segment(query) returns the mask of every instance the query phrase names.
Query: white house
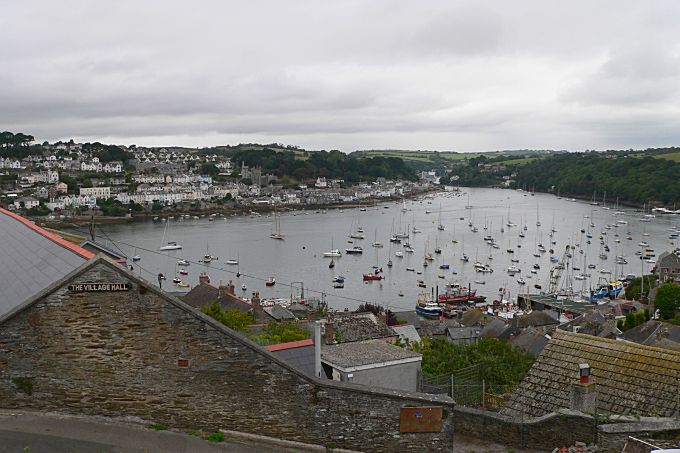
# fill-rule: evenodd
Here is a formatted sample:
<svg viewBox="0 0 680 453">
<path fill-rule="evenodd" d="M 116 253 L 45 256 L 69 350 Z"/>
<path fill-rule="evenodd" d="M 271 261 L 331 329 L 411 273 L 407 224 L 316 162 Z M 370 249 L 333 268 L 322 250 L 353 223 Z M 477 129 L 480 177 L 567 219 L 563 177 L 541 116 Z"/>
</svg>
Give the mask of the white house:
<svg viewBox="0 0 680 453">
<path fill-rule="evenodd" d="M 20 197 L 13 201 L 14 209 L 19 209 L 23 208 L 30 209 L 38 206 L 39 202 L 36 198 L 32 197 Z"/>
<path fill-rule="evenodd" d="M 110 187 L 106 187 L 98 187 L 84 188 L 80 188 L 80 196 L 89 196 L 102 199 L 110 199 Z"/>
</svg>

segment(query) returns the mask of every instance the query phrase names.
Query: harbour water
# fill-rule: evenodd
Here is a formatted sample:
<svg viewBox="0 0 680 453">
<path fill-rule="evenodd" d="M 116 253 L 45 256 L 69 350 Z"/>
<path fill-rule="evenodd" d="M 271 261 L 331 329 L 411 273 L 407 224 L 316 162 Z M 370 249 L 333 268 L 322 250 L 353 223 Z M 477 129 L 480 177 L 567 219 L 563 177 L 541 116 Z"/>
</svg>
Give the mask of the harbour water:
<svg viewBox="0 0 680 453">
<path fill-rule="evenodd" d="M 363 302 L 377 303 L 398 310 L 412 310 L 419 293 L 454 282 L 470 286 L 490 301 L 498 297 L 499 289 L 505 288 L 512 299 L 519 293 L 536 293 L 535 284 L 547 290 L 552 254 L 561 259 L 568 245 L 573 245 L 571 264 L 580 270 L 565 272 L 560 287 L 573 286 L 573 290 L 586 290 L 614 276 L 649 272 L 654 265 L 634 254 L 652 248 L 655 255 L 676 248 L 676 240 L 670 239 L 671 231 L 680 221 L 678 216 L 657 216 L 646 221 L 639 210 L 611 207 L 607 209 L 581 201 L 573 201 L 548 194 L 531 194 L 514 190 L 463 188 L 460 194 L 441 193 L 429 198 L 354 209 L 288 212 L 281 215 L 280 226 L 284 241 L 270 238 L 277 225 L 274 215 L 218 217 L 211 221 L 208 217 L 135 222 L 131 224 L 105 226 L 97 239 L 131 257 L 138 254 L 142 260 L 132 263 L 134 272 L 155 283 L 159 271 L 169 278 L 163 284 L 169 291 L 182 291 L 170 281 L 182 267 L 177 266 L 177 259 L 184 258 L 192 263 L 179 278 L 193 286 L 197 285 L 199 272 L 206 271 L 214 284 L 233 280 L 238 294 L 248 297 L 256 290 L 265 298 L 288 298 L 299 293 L 299 282 L 304 282 L 305 296 L 319 297 L 322 292 L 333 309 L 355 308 Z M 413 253 L 405 252 L 403 244 L 390 243 L 390 234 L 409 230 Z M 362 274 L 374 272 L 374 265 L 382 269 L 383 281 L 362 282 Z M 322 256 L 332 248 L 340 249 L 343 256 L 334 259 L 335 267 L 329 268 L 330 259 Z M 182 250 L 159 252 L 159 246 L 173 240 L 182 245 Z M 492 273 L 475 272 L 475 261 L 490 265 Z M 345 276 L 344 289 L 333 288 L 333 278 L 339 275 Z M 363 254 L 347 255 L 344 250 L 356 246 L 363 247 Z M 348 238 L 359 226 L 363 229 L 364 239 Z M 572 276 L 583 271 L 591 275 L 586 280 L 573 280 Z M 513 264 L 522 271 L 512 277 L 506 270 Z M 207 254 L 219 258 L 209 263 L 198 263 Z M 483 240 L 487 234 L 496 240 L 498 249 Z M 435 258 L 424 268 L 425 256 L 428 251 Z M 534 257 L 540 242 L 548 251 Z M 627 264 L 616 264 L 617 255 L 625 257 Z M 265 280 L 276 278 L 275 286 L 266 287 Z M 375 240 L 383 244 L 382 249 L 371 246 Z M 604 253 L 600 238 L 611 251 Z M 461 260 L 462 254 L 469 256 L 469 263 Z M 227 264 L 227 260 L 238 260 L 239 264 Z M 440 212 L 443 230 L 438 229 Z M 396 251 L 404 252 L 402 258 L 395 256 Z M 441 248 L 441 254 L 434 254 L 435 247 Z M 448 264 L 450 269 L 440 269 L 441 264 Z M 535 263 L 541 268 L 532 274 Z M 421 279 L 427 288 L 416 285 Z M 587 232 L 593 235 L 588 245 Z M 520 276 L 527 284 L 519 285 Z"/>
</svg>

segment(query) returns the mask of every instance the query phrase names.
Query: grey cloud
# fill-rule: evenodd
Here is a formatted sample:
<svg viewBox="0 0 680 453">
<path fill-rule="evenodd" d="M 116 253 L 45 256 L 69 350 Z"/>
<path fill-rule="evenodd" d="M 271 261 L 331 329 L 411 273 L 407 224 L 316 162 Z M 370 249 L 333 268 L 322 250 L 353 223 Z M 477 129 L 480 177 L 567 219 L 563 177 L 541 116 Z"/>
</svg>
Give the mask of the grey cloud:
<svg viewBox="0 0 680 453">
<path fill-rule="evenodd" d="M 40 139 L 80 138 L 149 144 L 209 145 L 234 141 L 283 141 L 309 147 L 350 150 L 365 148 L 466 149 L 545 147 L 581 149 L 603 147 L 665 144 L 677 138 L 678 90 L 680 34 L 672 19 L 680 12 L 680 5 L 670 0 L 648 3 L 632 1 L 572 2 L 465 0 L 415 2 L 408 0 L 321 2 L 308 0 L 274 1 L 130 1 L 110 2 L 28 0 L 20 2 L 0 2 L 0 123 L 3 128 L 31 133 Z"/>
</svg>

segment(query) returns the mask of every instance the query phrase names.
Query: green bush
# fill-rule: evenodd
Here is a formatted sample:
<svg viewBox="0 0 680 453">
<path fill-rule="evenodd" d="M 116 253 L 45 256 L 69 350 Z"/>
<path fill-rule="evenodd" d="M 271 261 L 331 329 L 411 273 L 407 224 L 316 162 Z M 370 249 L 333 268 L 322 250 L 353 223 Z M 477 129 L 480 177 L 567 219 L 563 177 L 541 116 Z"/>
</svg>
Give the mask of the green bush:
<svg viewBox="0 0 680 453">
<path fill-rule="evenodd" d="M 475 365 L 481 365 L 483 378 L 488 386 L 499 385 L 518 385 L 534 362 L 533 357 L 503 341 L 493 338 L 484 338 L 471 345 L 457 345 L 444 340 L 423 338 L 422 342 L 414 344 L 414 350 L 422 354 L 422 370 L 427 375 L 437 375 L 446 374 Z"/>
<path fill-rule="evenodd" d="M 248 312 L 244 312 L 234 309 L 223 310 L 221 306 L 217 303 L 214 303 L 210 305 L 202 307 L 201 311 L 230 328 L 235 330 L 242 331 L 255 322 L 253 314 Z"/>
<path fill-rule="evenodd" d="M 658 287 L 654 302 L 656 309 L 659 310 L 661 320 L 671 320 L 677 317 L 677 316 L 680 311 L 680 286 L 670 283 L 666 283 Z"/>
<path fill-rule="evenodd" d="M 261 345 L 268 345 L 302 340 L 308 338 L 309 334 L 307 330 L 294 322 L 290 321 L 286 321 L 284 322 L 271 322 L 266 325 L 263 330 L 263 333 L 251 337 L 252 340 Z"/>
</svg>

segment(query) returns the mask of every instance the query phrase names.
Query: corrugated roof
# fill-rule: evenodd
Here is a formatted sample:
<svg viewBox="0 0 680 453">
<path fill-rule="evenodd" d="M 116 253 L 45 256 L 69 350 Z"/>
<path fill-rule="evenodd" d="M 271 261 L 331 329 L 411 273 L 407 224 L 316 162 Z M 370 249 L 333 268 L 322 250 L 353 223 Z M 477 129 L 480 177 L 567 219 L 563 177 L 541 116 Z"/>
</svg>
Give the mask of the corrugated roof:
<svg viewBox="0 0 680 453">
<path fill-rule="evenodd" d="M 367 340 L 358 342 L 335 344 L 337 345 L 324 346 L 321 351 L 321 355 L 322 361 L 330 364 L 335 367 L 348 368 L 379 364 L 407 359 L 421 358 L 421 355 L 407 349 L 399 347 L 381 340 Z"/>
<path fill-rule="evenodd" d="M 503 411 L 508 416 L 541 416 L 561 408 L 569 408 L 572 385 L 578 381 L 579 364 L 587 362 L 590 366 L 597 393 L 597 410 L 601 413 L 644 416 L 672 416 L 677 409 L 677 399 L 680 392 L 680 353 L 669 350 L 639 345 L 627 342 L 557 330 L 536 361 Z"/>
<path fill-rule="evenodd" d="M 4 315 L 20 304 L 64 277 L 88 260 L 94 257 L 94 254 L 39 227 L 22 217 L 0 208 L 0 249 L 2 256 L 2 265 L 0 265 L 0 316 Z"/>
</svg>

